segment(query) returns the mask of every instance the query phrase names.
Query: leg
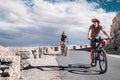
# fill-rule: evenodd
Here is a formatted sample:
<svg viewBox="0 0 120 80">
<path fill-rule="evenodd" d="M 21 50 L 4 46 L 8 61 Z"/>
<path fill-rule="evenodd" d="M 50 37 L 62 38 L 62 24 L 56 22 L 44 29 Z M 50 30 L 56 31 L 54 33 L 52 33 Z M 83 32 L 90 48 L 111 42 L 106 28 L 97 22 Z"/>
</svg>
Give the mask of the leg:
<svg viewBox="0 0 120 80">
<path fill-rule="evenodd" d="M 60 46 L 61 44 L 61 54 L 64 55 L 65 53 L 65 42 L 61 42 Z"/>
<path fill-rule="evenodd" d="M 65 45 L 65 49 L 64 56 L 68 55 L 67 54 L 68 47 Z"/>
<path fill-rule="evenodd" d="M 94 49 L 91 49 L 91 63 L 94 63 Z"/>
<path fill-rule="evenodd" d="M 91 49 L 91 64 L 94 63 L 94 43 L 91 39 L 90 43 Z"/>
<path fill-rule="evenodd" d="M 63 55 L 63 50 L 62 43 L 64 42 L 60 41 L 60 43 L 61 55 Z"/>
<path fill-rule="evenodd" d="M 107 45 L 107 41 L 106 40 L 102 40 L 101 44 L 102 42 L 102 47 L 105 47 Z"/>
<path fill-rule="evenodd" d="M 95 43 L 94 41 L 90 41 L 91 49 L 91 66 L 94 66 L 94 55 L 95 49 L 94 51 Z"/>
</svg>

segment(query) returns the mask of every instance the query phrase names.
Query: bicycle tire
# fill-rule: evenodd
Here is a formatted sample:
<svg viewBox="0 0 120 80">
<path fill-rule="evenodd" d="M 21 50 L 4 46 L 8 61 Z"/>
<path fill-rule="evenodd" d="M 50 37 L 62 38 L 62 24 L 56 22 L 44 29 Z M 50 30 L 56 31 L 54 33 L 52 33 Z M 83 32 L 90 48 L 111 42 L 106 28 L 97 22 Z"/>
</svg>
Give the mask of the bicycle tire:
<svg viewBox="0 0 120 80">
<path fill-rule="evenodd" d="M 108 68 L 107 62 L 106 51 L 103 49 L 101 49 L 101 53 L 99 55 L 99 64 L 101 71 L 101 73 L 105 73 L 107 70 L 107 66 Z M 103 66 L 104 63 L 104 68 Z"/>
<path fill-rule="evenodd" d="M 61 49 L 61 55 L 65 54 L 64 53 L 64 49 Z"/>
<path fill-rule="evenodd" d="M 65 49 L 65 44 L 61 44 L 61 54 L 64 55 Z"/>
<path fill-rule="evenodd" d="M 96 57 L 97 59 L 97 54 L 99 53 L 95 52 L 94 55 L 94 64 L 95 62 L 94 68 L 97 64 L 97 60 Z"/>
</svg>

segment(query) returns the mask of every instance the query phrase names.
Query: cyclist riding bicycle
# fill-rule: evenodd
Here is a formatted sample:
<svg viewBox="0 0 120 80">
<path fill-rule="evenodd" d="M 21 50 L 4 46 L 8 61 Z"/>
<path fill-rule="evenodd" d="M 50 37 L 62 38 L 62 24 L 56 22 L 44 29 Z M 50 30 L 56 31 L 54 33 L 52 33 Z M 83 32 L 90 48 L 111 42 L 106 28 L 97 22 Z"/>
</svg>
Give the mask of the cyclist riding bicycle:
<svg viewBox="0 0 120 80">
<path fill-rule="evenodd" d="M 100 21 L 96 18 L 94 18 L 91 20 L 93 24 L 90 26 L 88 33 L 88 39 L 90 40 L 91 52 L 91 66 L 94 66 L 94 44 L 92 40 L 92 39 L 100 37 L 99 36 L 100 31 L 101 31 L 110 39 L 111 38 L 109 34 L 104 30 L 106 29 L 102 29 L 104 28 L 100 25 Z M 105 47 L 106 43 L 106 41 L 104 39 L 102 42 L 102 46 Z"/>
<path fill-rule="evenodd" d="M 68 38 L 64 31 L 63 31 L 61 35 L 60 36 L 60 40 L 59 40 L 61 48 L 65 48 L 66 46 L 65 41 L 66 43 L 66 39 L 68 43 Z M 62 54 L 63 56 L 63 53 Z"/>
</svg>

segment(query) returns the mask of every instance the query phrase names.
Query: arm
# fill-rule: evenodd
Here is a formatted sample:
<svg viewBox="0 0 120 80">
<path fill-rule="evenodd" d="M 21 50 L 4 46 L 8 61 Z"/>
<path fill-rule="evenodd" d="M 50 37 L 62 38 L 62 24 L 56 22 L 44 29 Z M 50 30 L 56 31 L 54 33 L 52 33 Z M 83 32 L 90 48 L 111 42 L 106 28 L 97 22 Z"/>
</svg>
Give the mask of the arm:
<svg viewBox="0 0 120 80">
<path fill-rule="evenodd" d="M 101 29 L 104 34 L 110 39 L 111 39 L 111 36 L 104 30 L 106 29 Z"/>
<path fill-rule="evenodd" d="M 65 40 L 68 42 L 69 42 L 69 39 L 67 35 L 66 36 Z"/>
<path fill-rule="evenodd" d="M 67 36 L 66 40 L 67 38 L 67 42 L 69 42 L 69 38 Z"/>
<path fill-rule="evenodd" d="M 90 29 L 89 28 L 88 35 L 88 39 L 91 40 L 92 38 L 91 39 L 91 34 L 92 30 Z"/>
<path fill-rule="evenodd" d="M 59 42 L 61 42 L 61 37 L 60 35 Z"/>
</svg>

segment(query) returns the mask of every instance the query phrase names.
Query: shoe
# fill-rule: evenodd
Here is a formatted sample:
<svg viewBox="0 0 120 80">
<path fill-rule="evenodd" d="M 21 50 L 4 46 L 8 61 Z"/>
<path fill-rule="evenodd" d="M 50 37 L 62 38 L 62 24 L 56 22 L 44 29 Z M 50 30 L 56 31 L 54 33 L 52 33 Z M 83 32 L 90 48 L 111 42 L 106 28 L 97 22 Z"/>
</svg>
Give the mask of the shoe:
<svg viewBox="0 0 120 80">
<path fill-rule="evenodd" d="M 94 67 L 95 67 L 95 63 L 93 62 L 91 62 L 91 66 Z"/>
</svg>

